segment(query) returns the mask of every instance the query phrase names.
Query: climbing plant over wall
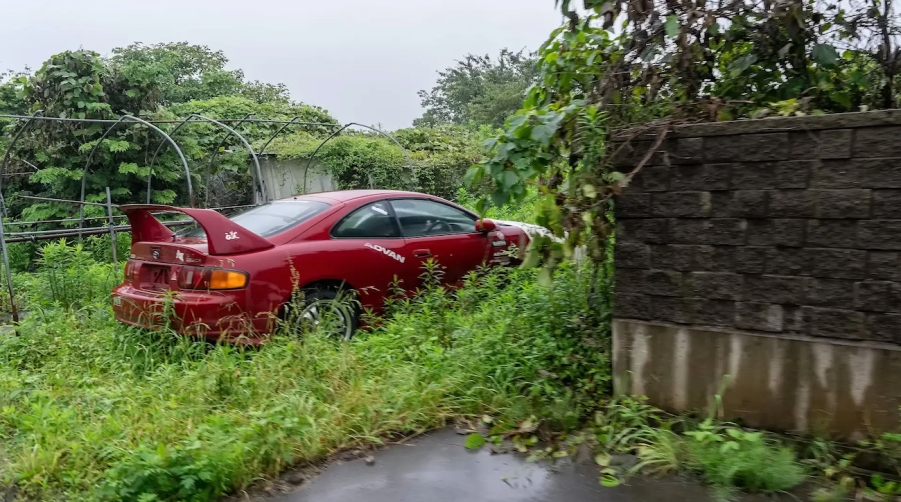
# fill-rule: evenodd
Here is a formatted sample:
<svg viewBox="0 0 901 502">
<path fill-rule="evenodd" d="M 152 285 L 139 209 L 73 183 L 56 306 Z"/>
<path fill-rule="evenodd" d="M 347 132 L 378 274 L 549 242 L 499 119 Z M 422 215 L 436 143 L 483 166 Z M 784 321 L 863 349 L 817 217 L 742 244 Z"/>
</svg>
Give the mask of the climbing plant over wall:
<svg viewBox="0 0 901 502">
<path fill-rule="evenodd" d="M 466 178 L 473 183 L 488 177 L 495 188 L 481 203 L 482 209 L 526 197 L 528 184 L 538 185 L 541 195 L 539 222 L 551 228 L 563 243 L 547 238 L 535 240 L 525 264 L 536 264 L 543 258 L 550 267 L 572 255 L 576 246 L 587 245 L 591 258 L 602 260 L 613 224 L 607 216 L 613 196 L 627 185 L 633 173 L 616 172 L 611 166 L 618 152 L 628 152 L 628 133 L 614 137 L 614 131 L 647 132 L 657 138 L 654 149 L 660 146 L 672 124 L 780 115 L 856 111 L 897 105 L 901 52 L 898 47 L 899 26 L 890 0 L 835 1 L 797 0 L 742 2 L 703 0 L 584 0 L 577 11 L 573 0 L 557 0 L 565 21 L 542 46 L 538 55 L 539 83 L 530 90 L 521 109 L 506 121 L 503 133 L 485 143 L 491 153 L 488 160 L 471 168 Z M 638 163 L 637 172 L 650 157 L 650 153 Z"/>
</svg>

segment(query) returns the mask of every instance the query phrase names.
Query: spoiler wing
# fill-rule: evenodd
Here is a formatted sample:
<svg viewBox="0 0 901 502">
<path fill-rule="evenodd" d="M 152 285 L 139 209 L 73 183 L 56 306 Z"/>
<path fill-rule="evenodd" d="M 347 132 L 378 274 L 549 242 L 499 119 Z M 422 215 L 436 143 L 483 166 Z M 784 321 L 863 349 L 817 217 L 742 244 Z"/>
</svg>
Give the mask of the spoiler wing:
<svg viewBox="0 0 901 502">
<path fill-rule="evenodd" d="M 183 213 L 196 221 L 206 232 L 209 255 L 230 255 L 258 251 L 275 247 L 271 242 L 235 223 L 216 211 L 209 209 L 182 208 L 163 205 L 121 205 L 118 209 L 125 213 L 132 228 L 133 242 L 171 242 L 175 234 L 152 215 L 150 211 L 173 211 Z"/>
</svg>

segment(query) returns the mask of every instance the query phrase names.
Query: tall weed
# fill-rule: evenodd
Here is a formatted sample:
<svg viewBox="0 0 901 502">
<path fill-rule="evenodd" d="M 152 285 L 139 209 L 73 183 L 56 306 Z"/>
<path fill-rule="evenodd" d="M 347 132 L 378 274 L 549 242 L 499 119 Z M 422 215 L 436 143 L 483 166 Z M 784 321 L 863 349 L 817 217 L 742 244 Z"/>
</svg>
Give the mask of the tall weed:
<svg viewBox="0 0 901 502">
<path fill-rule="evenodd" d="M 64 239 L 43 245 L 38 262 L 40 269 L 25 282 L 26 297 L 32 304 L 42 307 L 56 305 L 66 309 L 76 307 L 81 307 L 108 298 L 110 291 L 122 278 L 115 275 L 111 264 L 97 262 L 82 244 L 71 244 Z"/>
</svg>

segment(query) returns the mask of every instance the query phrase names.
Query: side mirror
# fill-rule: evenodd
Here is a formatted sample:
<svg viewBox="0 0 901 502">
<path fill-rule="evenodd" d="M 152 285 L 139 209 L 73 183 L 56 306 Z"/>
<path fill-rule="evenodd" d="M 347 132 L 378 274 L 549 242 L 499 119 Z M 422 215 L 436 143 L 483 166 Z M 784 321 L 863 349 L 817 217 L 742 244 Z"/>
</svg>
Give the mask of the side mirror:
<svg viewBox="0 0 901 502">
<path fill-rule="evenodd" d="M 481 219 L 476 221 L 475 226 L 476 232 L 482 233 L 486 233 L 495 230 L 497 226 L 493 220 L 487 219 Z"/>
</svg>

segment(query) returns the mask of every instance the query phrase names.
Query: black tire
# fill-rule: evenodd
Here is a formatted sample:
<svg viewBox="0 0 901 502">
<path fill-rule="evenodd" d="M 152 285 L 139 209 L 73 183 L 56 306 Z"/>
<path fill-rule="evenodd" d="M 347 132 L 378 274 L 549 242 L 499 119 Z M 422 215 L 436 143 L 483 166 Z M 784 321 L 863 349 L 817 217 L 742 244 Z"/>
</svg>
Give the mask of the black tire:
<svg viewBox="0 0 901 502">
<path fill-rule="evenodd" d="M 359 309 L 351 292 L 322 288 L 302 289 L 303 298 L 299 310 L 293 318 L 297 330 L 316 329 L 324 319 L 325 312 L 329 312 L 333 316 L 328 319 L 328 323 L 336 323 L 336 332 L 326 334 L 330 337 L 334 336 L 344 340 L 351 339 L 359 326 Z"/>
</svg>

